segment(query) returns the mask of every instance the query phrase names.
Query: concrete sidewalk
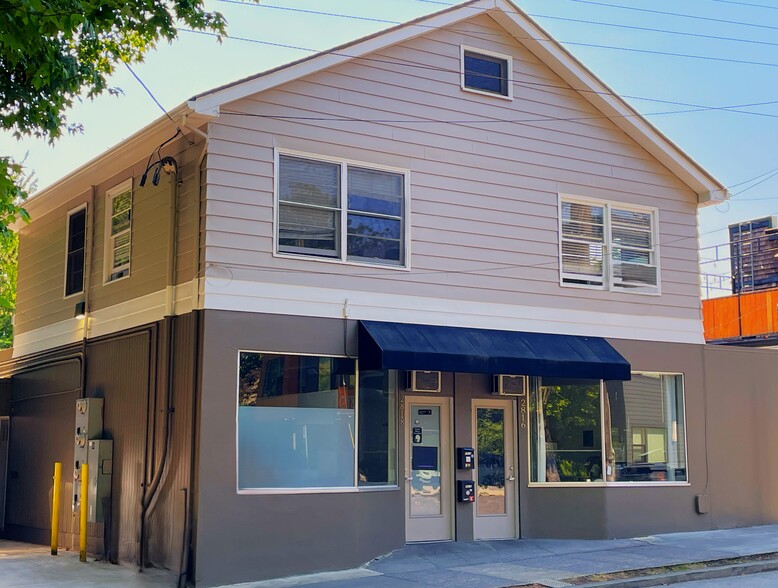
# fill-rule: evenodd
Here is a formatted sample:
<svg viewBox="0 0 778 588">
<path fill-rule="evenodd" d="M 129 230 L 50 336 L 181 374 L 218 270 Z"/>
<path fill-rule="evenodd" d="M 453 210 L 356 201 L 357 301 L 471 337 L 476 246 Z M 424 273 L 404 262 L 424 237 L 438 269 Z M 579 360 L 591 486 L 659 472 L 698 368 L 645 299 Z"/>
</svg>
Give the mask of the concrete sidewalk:
<svg viewBox="0 0 778 588">
<path fill-rule="evenodd" d="M 288 588 L 300 586 L 315 586 L 319 588 L 417 588 L 435 586 L 447 587 L 500 588 L 534 583 L 552 587 L 567 586 L 571 579 L 589 575 L 757 555 L 778 552 L 778 524 L 729 530 L 669 534 L 630 539 L 593 541 L 575 540 L 526 540 L 423 544 L 406 547 L 357 569 L 242 584 L 240 588 Z M 85 588 L 123 586 L 142 588 L 175 587 L 176 574 L 160 570 L 148 570 L 139 575 L 135 566 L 116 566 L 99 562 L 79 563 L 77 554 L 63 551 L 58 557 L 49 556 L 47 547 L 0 541 L 0 588 L 40 588 L 54 586 L 69 588 Z M 687 581 L 710 577 L 723 577 L 778 569 L 778 557 L 767 561 L 744 564 L 732 563 L 702 571 L 706 576 L 694 571 L 677 571 L 670 581 Z M 624 586 L 630 581 L 617 581 L 615 585 Z M 657 581 L 653 575 L 648 581 Z"/>
<path fill-rule="evenodd" d="M 140 574 L 137 567 L 125 564 L 117 565 L 96 561 L 90 556 L 87 563 L 80 563 L 77 552 L 60 549 L 58 556 L 51 556 L 50 547 L 0 540 L 0 588 L 93 588 L 100 587 L 171 588 L 176 587 L 177 576 L 169 571 L 151 569 Z"/>
</svg>

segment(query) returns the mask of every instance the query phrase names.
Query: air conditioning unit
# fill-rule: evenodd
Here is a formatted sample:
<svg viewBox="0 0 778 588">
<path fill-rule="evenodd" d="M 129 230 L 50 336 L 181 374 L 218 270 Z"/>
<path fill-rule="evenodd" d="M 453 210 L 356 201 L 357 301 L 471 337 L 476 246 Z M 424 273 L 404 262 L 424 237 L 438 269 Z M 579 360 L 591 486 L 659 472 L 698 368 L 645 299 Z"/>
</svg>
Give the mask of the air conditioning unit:
<svg viewBox="0 0 778 588">
<path fill-rule="evenodd" d="M 437 371 L 429 371 L 413 370 L 408 373 L 408 383 L 407 387 L 410 392 L 433 392 L 437 393 L 441 392 L 441 372 Z"/>
<path fill-rule="evenodd" d="M 503 396 L 525 396 L 528 389 L 528 377 L 516 375 L 496 375 L 494 378 L 493 394 Z"/>
</svg>

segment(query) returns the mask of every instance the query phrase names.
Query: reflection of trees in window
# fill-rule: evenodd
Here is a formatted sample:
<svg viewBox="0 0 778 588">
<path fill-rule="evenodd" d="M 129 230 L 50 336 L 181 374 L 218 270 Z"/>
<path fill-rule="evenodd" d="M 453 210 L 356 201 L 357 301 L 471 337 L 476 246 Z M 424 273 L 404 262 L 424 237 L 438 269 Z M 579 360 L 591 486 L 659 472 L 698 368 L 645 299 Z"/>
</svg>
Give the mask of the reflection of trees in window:
<svg viewBox="0 0 778 588">
<path fill-rule="evenodd" d="M 586 380 L 556 380 L 544 379 L 538 391 L 533 425 L 537 436 L 535 455 L 538 471 L 534 472 L 536 481 L 559 482 L 589 481 L 602 478 L 600 394 L 600 383 Z"/>
<path fill-rule="evenodd" d="M 504 409 L 477 408 L 477 438 L 478 460 L 478 483 L 482 486 L 492 486 L 503 487 L 505 479 L 504 472 L 505 428 Z"/>
</svg>

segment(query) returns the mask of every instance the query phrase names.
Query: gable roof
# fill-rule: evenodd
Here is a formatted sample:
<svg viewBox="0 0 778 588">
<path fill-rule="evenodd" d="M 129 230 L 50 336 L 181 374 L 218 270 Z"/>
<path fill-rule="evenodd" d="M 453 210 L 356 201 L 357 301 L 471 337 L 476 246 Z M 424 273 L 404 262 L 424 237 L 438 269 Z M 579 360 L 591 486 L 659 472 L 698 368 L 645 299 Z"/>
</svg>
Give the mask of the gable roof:
<svg viewBox="0 0 778 588">
<path fill-rule="evenodd" d="M 383 49 L 425 34 L 431 29 L 446 27 L 482 14 L 489 15 L 520 43 L 623 131 L 647 151 L 696 193 L 700 205 L 715 204 L 731 197 L 726 187 L 703 168 L 618 95 L 510 0 L 471 0 L 466 2 L 284 65 L 196 95 L 187 104 L 193 111 L 202 115 L 218 116 L 221 106 Z"/>
</svg>

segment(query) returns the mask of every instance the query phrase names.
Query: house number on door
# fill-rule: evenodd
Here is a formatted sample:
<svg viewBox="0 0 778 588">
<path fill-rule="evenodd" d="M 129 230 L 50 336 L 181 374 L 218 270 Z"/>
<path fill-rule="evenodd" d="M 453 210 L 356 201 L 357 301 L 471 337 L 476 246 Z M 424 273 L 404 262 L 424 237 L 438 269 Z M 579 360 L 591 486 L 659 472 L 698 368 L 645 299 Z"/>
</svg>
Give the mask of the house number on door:
<svg viewBox="0 0 778 588">
<path fill-rule="evenodd" d="M 527 402 L 526 398 L 520 398 L 520 425 L 521 429 L 526 429 L 527 425 Z"/>
</svg>

